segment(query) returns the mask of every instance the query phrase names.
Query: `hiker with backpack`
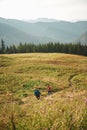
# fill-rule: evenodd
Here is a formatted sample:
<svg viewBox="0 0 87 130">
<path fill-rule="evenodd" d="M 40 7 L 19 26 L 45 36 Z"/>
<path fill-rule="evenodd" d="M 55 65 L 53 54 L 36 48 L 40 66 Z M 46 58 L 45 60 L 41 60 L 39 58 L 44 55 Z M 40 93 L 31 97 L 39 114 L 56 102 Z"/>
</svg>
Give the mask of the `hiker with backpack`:
<svg viewBox="0 0 87 130">
<path fill-rule="evenodd" d="M 40 91 L 37 89 L 35 89 L 34 92 L 34 94 L 38 100 L 40 99 L 40 95 L 41 95 Z"/>
<path fill-rule="evenodd" d="M 48 84 L 47 88 L 48 94 L 49 96 L 52 92 L 52 87 Z"/>
</svg>

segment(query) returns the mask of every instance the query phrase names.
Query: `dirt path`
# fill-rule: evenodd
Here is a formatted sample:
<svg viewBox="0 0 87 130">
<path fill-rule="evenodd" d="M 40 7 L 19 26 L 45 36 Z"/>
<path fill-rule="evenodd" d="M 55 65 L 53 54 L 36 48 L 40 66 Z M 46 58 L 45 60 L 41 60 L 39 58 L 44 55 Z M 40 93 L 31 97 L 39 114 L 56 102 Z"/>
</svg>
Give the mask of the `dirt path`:
<svg viewBox="0 0 87 130">
<path fill-rule="evenodd" d="M 69 85 L 67 86 L 72 87 L 73 86 L 72 79 L 79 74 L 72 74 L 74 75 L 70 75 L 68 79 Z"/>
</svg>

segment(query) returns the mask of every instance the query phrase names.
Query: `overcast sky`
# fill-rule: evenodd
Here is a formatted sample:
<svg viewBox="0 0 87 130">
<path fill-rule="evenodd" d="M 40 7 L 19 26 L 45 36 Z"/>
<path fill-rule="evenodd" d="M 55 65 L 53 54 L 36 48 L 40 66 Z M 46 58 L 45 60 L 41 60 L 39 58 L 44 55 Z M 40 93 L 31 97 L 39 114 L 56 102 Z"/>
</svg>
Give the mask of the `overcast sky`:
<svg viewBox="0 0 87 130">
<path fill-rule="evenodd" d="M 8 18 L 21 19 L 28 19 L 45 18 L 54 18 L 60 20 L 64 20 L 68 21 L 75 20 L 87 20 L 87 0 L 0 0 L 0 17 Z"/>
</svg>

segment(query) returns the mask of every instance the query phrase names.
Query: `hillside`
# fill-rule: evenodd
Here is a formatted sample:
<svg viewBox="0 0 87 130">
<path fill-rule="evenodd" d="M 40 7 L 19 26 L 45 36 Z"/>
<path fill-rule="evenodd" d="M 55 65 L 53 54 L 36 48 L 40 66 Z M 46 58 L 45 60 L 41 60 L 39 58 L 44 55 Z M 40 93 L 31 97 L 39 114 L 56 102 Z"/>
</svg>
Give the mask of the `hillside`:
<svg viewBox="0 0 87 130">
<path fill-rule="evenodd" d="M 78 38 L 77 42 L 79 42 L 83 44 L 87 44 L 87 32 L 85 32 Z"/>
<path fill-rule="evenodd" d="M 30 36 L 28 40 L 26 39 L 28 38 L 21 39 L 21 43 L 22 42 L 26 41 L 25 42 L 29 41 L 31 42 L 33 41 L 35 43 L 43 43 L 53 41 L 58 42 L 58 41 L 66 43 L 70 42 L 74 42 L 78 40 L 81 35 L 87 31 L 87 21 L 70 22 L 62 21 L 58 21 L 54 20 L 50 22 L 51 21 L 47 19 L 47 23 L 45 18 L 45 23 L 43 20 L 43 22 L 39 20 L 39 22 L 34 22 L 32 23 L 19 20 L 11 19 L 6 19 L 0 18 L 0 23 L 7 24 L 10 26 L 11 26 L 21 31 Z M 1 36 L 3 40 L 5 36 L 5 32 L 4 31 L 4 36 L 2 37 L 1 35 L 0 38 Z M 11 41 L 13 44 L 12 38 Z M 8 38 L 9 40 L 9 37 Z M 18 37 L 17 38 L 18 40 Z M 83 42 L 82 43 L 83 45 Z"/>
<path fill-rule="evenodd" d="M 7 45 L 15 44 L 19 44 L 20 42 L 24 42 L 22 43 L 27 42 L 37 42 L 38 41 L 36 37 L 31 35 L 32 34 L 28 34 L 18 29 L 7 24 L 1 23 L 0 24 L 0 39 L 3 39 Z"/>
<path fill-rule="evenodd" d="M 87 73 L 87 57 L 82 56 L 65 54 L 55 53 L 29 53 L 25 54 L 1 54 L 0 57 L 0 130 L 10 130 L 14 129 L 23 130 L 86 130 L 87 128 Z M 41 97 L 38 101 L 34 95 L 34 91 L 36 88 L 40 90 L 41 94 Z M 47 87 L 48 83 L 52 86 L 52 94 L 48 95 L 47 91 Z"/>
</svg>

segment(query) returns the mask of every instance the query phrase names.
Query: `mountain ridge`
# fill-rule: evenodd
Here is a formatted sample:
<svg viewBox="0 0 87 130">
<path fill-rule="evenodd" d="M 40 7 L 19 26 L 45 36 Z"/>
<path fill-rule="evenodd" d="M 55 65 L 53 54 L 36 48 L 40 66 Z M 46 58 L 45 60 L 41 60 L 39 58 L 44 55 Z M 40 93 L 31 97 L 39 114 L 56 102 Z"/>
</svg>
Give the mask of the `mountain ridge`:
<svg viewBox="0 0 87 130">
<path fill-rule="evenodd" d="M 73 22 L 65 21 L 61 21 L 57 20 L 59 21 L 54 20 L 50 22 L 42 22 L 42 21 L 31 23 L 27 21 L 28 22 L 24 21 L 15 19 L 10 19 L 0 18 L 0 25 L 3 24 L 3 30 L 5 30 L 3 35 L 3 38 L 1 34 L 2 34 L 1 25 L 0 28 L 0 38 L 4 40 L 4 37 L 8 38 L 7 39 L 11 38 L 10 40 L 10 43 L 9 42 L 8 40 L 6 40 L 7 44 L 8 44 L 12 43 L 10 44 L 12 44 L 14 40 L 15 44 L 18 44 L 19 40 L 21 42 L 32 42 L 36 44 L 37 43 L 55 42 L 64 42 L 62 43 L 76 42 L 80 37 L 82 35 L 87 31 L 87 21 L 81 21 Z M 14 32 L 14 29 L 18 30 L 18 35 L 15 34 L 15 38 L 17 38 L 19 39 L 18 42 L 15 42 L 13 37 L 13 39 L 11 37 L 7 37 L 6 35 L 5 28 L 4 24 L 8 26 L 8 29 L 7 30 L 9 34 L 9 36 L 12 35 L 9 31 L 9 27 L 11 27 Z M 81 43 L 83 44 L 87 44 L 87 41 L 85 41 Z M 53 20 L 51 19 L 47 19 L 48 21 Z M 22 35 L 19 38 L 17 37 L 20 35 Z M 24 33 L 24 37 L 23 35 Z M 20 30 L 20 33 L 19 32 Z"/>
</svg>

